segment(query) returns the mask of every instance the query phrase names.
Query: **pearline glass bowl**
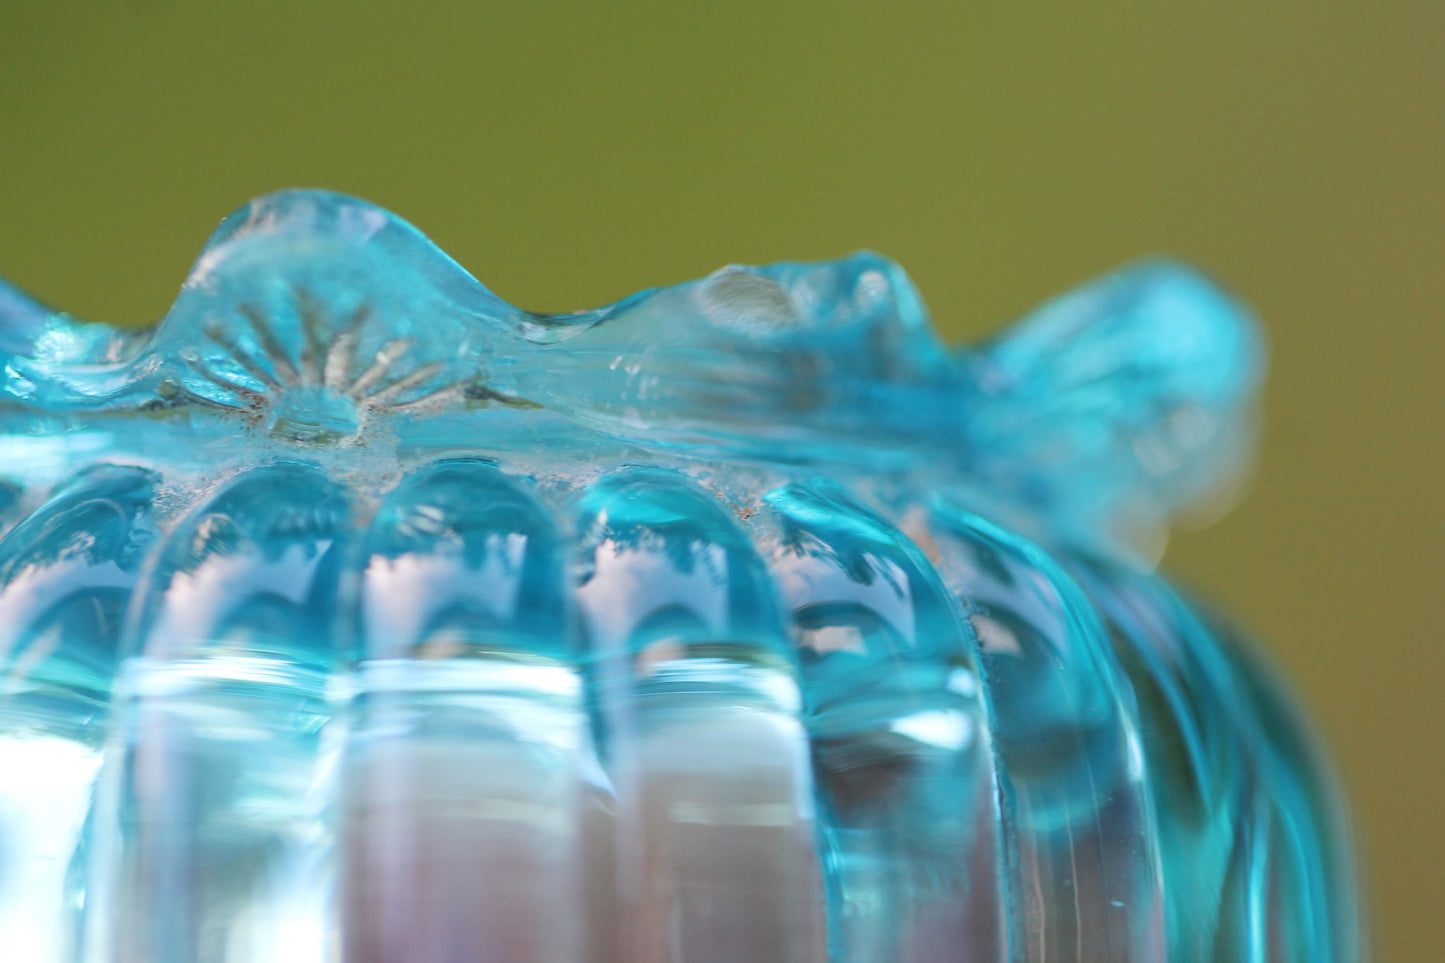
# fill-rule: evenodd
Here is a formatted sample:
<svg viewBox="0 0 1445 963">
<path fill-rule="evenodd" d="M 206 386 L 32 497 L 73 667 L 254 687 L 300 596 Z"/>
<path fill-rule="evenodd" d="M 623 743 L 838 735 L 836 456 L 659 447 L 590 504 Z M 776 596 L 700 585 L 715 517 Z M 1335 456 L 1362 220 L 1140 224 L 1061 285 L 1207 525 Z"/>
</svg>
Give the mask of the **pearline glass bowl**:
<svg viewBox="0 0 1445 963">
<path fill-rule="evenodd" d="M 1338 797 L 1290 703 L 1228 625 L 1152 571 L 1171 518 L 1220 510 L 1246 465 L 1264 356 L 1259 332 L 1243 306 L 1194 271 L 1168 263 L 1135 264 L 1043 306 L 986 344 L 942 345 L 904 271 L 870 252 L 827 263 L 736 267 L 574 315 L 534 315 L 500 300 L 405 222 L 357 199 L 299 190 L 258 199 L 220 225 L 163 321 L 143 331 L 79 322 L 0 285 L 0 492 L 8 534 L 0 542 L 0 934 L 16 963 L 792 963 L 1356 961 L 1360 942 L 1348 837 Z"/>
</svg>

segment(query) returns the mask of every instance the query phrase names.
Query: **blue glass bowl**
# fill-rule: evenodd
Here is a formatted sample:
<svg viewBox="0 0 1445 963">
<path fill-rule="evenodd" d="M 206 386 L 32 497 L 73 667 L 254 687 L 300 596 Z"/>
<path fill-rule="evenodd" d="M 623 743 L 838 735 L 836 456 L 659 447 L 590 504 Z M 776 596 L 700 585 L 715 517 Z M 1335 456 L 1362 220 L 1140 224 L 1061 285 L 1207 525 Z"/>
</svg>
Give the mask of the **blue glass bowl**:
<svg viewBox="0 0 1445 963">
<path fill-rule="evenodd" d="M 1292 708 L 1225 623 L 1151 572 L 1171 517 L 1218 509 L 1246 464 L 1264 351 L 1248 312 L 1197 273 L 1165 262 L 1134 265 L 1044 306 L 987 344 L 952 350 L 941 344 L 903 270 L 868 252 L 830 263 L 735 267 L 577 315 L 533 315 L 501 301 L 404 221 L 361 201 L 316 191 L 262 197 L 221 224 L 164 320 L 147 331 L 80 323 L 0 286 L 0 496 L 9 532 L 0 543 L 0 934 L 17 963 L 584 963 L 930 963 L 934 961 L 1354 961 L 1360 952 L 1353 875 L 1339 800 Z"/>
</svg>

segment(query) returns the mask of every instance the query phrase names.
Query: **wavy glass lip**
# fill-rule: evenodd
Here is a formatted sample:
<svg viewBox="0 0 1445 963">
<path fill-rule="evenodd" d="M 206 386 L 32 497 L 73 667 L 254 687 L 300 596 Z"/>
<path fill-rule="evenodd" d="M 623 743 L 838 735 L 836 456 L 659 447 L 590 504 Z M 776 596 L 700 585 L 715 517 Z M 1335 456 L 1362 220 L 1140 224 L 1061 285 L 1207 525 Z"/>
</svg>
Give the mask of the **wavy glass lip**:
<svg viewBox="0 0 1445 963">
<path fill-rule="evenodd" d="M 225 439 L 244 421 L 246 442 L 316 452 L 389 438 L 401 446 L 444 446 L 485 436 L 489 448 L 525 450 L 542 424 L 584 448 L 617 444 L 775 464 L 854 466 L 938 475 L 938 485 L 964 487 L 1023 516 L 1047 513 L 1049 529 L 1102 545 L 1130 543 L 1156 554 L 1168 515 L 1226 498 L 1251 449 L 1253 407 L 1264 369 L 1263 338 L 1246 308 L 1190 268 L 1162 261 L 1133 265 L 1045 305 L 988 343 L 951 349 L 939 340 L 917 291 L 899 266 L 867 251 L 829 262 L 726 267 L 698 281 L 643 291 L 601 308 L 564 315 L 532 314 L 497 297 L 411 225 L 364 201 L 321 191 L 289 191 L 260 198 L 226 219 L 209 239 L 167 316 L 148 329 L 77 322 L 0 286 L 0 358 L 7 364 L 0 402 L 62 422 L 102 425 L 134 412 L 125 434 L 197 439 Z M 25 441 L 52 450 L 62 439 Z"/>
<path fill-rule="evenodd" d="M 144 330 L 77 321 L 0 284 L 0 928 L 27 963 L 438 963 L 499 957 L 510 963 L 1018 963 L 1224 960 L 1354 963 L 1360 938 L 1348 826 L 1338 793 L 1292 703 L 1226 622 L 1153 572 L 1171 520 L 1227 508 L 1249 459 L 1266 356 L 1260 328 L 1243 304 L 1191 268 L 1158 260 L 1131 265 L 1046 303 L 980 345 L 944 345 L 904 270 L 868 251 L 829 262 L 739 266 L 572 315 L 537 315 L 502 301 L 405 221 L 364 201 L 321 191 L 289 191 L 254 200 L 212 234 L 166 317 Z"/>
</svg>

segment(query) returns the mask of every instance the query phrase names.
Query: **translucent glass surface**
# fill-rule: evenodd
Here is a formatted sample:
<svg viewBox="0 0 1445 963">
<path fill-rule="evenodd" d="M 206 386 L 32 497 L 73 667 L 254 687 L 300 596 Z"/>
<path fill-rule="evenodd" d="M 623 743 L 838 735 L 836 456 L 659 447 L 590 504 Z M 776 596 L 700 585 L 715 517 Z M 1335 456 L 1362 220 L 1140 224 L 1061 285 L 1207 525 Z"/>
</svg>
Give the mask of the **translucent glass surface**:
<svg viewBox="0 0 1445 963">
<path fill-rule="evenodd" d="M 30 963 L 1110 963 L 1202 961 L 1353 963 L 1360 958 L 1353 869 L 1339 798 L 1289 700 L 1229 627 L 1152 571 L 1171 517 L 1222 508 L 1247 460 L 1264 351 L 1249 312 L 1198 273 L 1165 262 L 1133 265 L 1045 305 L 985 344 L 942 345 L 903 270 L 869 252 L 826 263 L 739 267 L 572 316 L 537 316 L 501 301 L 406 223 L 364 202 L 323 192 L 266 196 L 222 222 L 164 320 L 142 332 L 77 321 L 0 285 L 0 959 Z"/>
</svg>

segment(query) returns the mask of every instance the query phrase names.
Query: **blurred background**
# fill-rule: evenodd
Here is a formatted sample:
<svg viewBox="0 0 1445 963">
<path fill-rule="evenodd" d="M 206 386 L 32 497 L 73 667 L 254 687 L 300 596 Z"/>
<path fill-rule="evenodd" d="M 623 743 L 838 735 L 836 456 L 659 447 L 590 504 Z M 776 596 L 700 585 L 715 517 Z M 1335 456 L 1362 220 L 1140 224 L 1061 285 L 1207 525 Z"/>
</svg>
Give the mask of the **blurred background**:
<svg viewBox="0 0 1445 963">
<path fill-rule="evenodd" d="M 1367 857 L 1377 958 L 1403 961 L 1439 958 L 1441 871 L 1445 864 L 1445 649 L 1439 637 L 1445 593 L 1445 477 L 1441 446 L 1445 372 L 1445 5 L 1420 2 L 1035 3 L 1031 0 L 885 4 L 823 2 L 684 4 L 660 2 L 401 3 L 187 0 L 6 0 L 0 8 L 0 275 L 79 317 L 143 324 L 161 316 L 215 222 L 253 196 L 283 187 L 320 186 L 363 196 L 409 218 L 501 296 L 536 311 L 596 306 L 642 287 L 691 279 L 726 263 L 834 257 L 866 245 L 905 264 L 949 338 L 977 338 L 1047 297 L 1144 253 L 1170 253 L 1212 270 L 1260 310 L 1274 345 L 1263 454 L 1249 499 L 1214 528 L 1176 536 L 1166 560 L 1175 573 L 1232 612 L 1261 639 L 1314 714 L 1345 776 Z"/>
</svg>

